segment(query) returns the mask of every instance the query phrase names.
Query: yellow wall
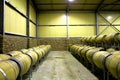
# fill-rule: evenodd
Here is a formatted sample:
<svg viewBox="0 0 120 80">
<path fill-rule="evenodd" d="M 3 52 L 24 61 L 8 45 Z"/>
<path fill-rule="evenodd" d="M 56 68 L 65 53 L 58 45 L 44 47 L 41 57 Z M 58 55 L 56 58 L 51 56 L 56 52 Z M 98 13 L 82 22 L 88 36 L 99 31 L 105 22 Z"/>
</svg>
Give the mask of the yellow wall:
<svg viewBox="0 0 120 80">
<path fill-rule="evenodd" d="M 109 13 L 108 12 L 104 12 L 105 13 L 101 12 L 101 15 L 107 20 L 106 22 L 101 16 L 99 16 L 99 24 L 108 24 L 109 25 L 109 23 L 107 21 L 109 21 L 110 23 L 112 23 L 112 24 L 120 24 L 120 17 L 119 16 L 120 16 L 120 14 L 118 13 L 109 12 Z M 109 27 L 108 26 L 99 26 L 99 33 L 101 33 L 106 27 L 108 27 L 102 34 L 110 34 L 110 33 L 115 33 L 116 32 L 113 28 L 109 26 Z M 120 30 L 120 26 L 115 26 L 117 29 Z M 111 16 L 111 19 L 108 19 L 108 16 Z M 115 20 L 116 19 L 116 20 Z M 115 20 L 115 21 L 114 20 Z M 114 21 L 114 22 L 113 22 Z M 113 23 L 112 22 L 113 22 Z"/>
<path fill-rule="evenodd" d="M 67 21 L 66 23 L 66 15 L 65 17 L 66 13 L 64 12 L 49 12 L 51 13 L 47 12 L 49 13 L 40 13 L 39 16 L 38 20 L 39 24 L 40 25 L 66 25 Z M 69 25 L 74 25 L 83 24 L 81 25 L 91 24 L 95 25 L 95 17 L 94 13 L 86 13 L 74 12 L 76 13 L 70 12 L 72 13 L 69 13 L 68 19 Z M 39 26 L 39 37 L 67 37 L 67 31 L 66 26 L 43 26 Z M 88 36 L 92 35 L 91 36 L 95 35 L 95 26 L 69 26 L 68 29 L 68 37 L 77 37 L 84 36 Z"/>
<path fill-rule="evenodd" d="M 93 13 L 83 13 L 77 12 L 75 13 L 69 13 L 69 24 L 95 24 L 95 14 Z"/>
<path fill-rule="evenodd" d="M 39 20 L 38 21 L 40 25 L 65 25 L 66 23 L 66 21 L 65 12 L 63 12 L 57 13 L 59 12 L 55 13 L 56 12 L 51 13 L 47 12 L 49 13 L 40 13 L 38 18 Z"/>
<path fill-rule="evenodd" d="M 38 27 L 38 36 L 41 37 L 66 37 L 66 27 L 64 26 L 50 26 L 52 27 L 48 26 L 40 26 L 42 27 Z"/>
<path fill-rule="evenodd" d="M 32 23 L 30 21 L 30 34 L 29 32 L 30 36 L 31 37 L 36 37 L 36 26 Z"/>
<path fill-rule="evenodd" d="M 16 8 L 26 15 L 26 0 L 6 0 Z"/>
<path fill-rule="evenodd" d="M 87 36 L 94 36 L 95 34 L 95 27 L 93 26 L 69 26 L 69 37 L 74 37 Z"/>
<path fill-rule="evenodd" d="M 30 19 L 36 23 L 36 12 L 34 8 L 32 3 L 30 3 Z"/>
<path fill-rule="evenodd" d="M 15 11 L 9 7 L 7 6 L 5 6 L 5 32 L 11 33 L 15 34 L 26 35 L 26 19 L 19 14 Z"/>
<path fill-rule="evenodd" d="M 99 33 L 100 33 L 107 27 L 109 27 L 101 34 L 106 34 L 106 35 L 117 32 L 114 30 L 114 29 L 109 26 L 110 27 L 107 26 L 99 26 Z M 120 26 L 116 26 L 117 29 L 120 30 Z"/>
<path fill-rule="evenodd" d="M 5 6 L 5 32 L 8 33 L 17 34 L 22 35 L 26 35 L 26 18 L 22 16 L 13 9 L 6 5 Z M 7 0 L 10 4 L 16 8 L 22 13 L 25 15 L 26 15 L 26 0 Z M 36 23 L 36 13 L 34 8 L 32 4 L 32 1 L 29 6 L 30 8 L 30 19 L 34 22 Z M 30 26 L 30 30 L 29 31 L 30 37 L 36 37 L 36 27 L 33 23 L 29 22 Z"/>
</svg>

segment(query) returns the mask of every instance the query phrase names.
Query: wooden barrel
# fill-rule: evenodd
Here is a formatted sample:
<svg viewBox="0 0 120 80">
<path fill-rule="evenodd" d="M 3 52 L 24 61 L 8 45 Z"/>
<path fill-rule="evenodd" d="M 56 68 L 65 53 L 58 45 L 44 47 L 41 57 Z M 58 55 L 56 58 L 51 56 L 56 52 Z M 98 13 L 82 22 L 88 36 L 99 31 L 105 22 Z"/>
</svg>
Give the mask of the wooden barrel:
<svg viewBox="0 0 120 80">
<path fill-rule="evenodd" d="M 114 51 L 112 52 L 110 53 L 112 54 L 120 54 L 120 51 Z"/>
<path fill-rule="evenodd" d="M 83 42 L 84 38 L 85 37 L 81 37 L 80 40 L 80 42 Z"/>
<path fill-rule="evenodd" d="M 85 47 L 83 46 L 82 46 L 78 48 L 77 53 L 80 57 L 81 55 L 81 50 Z"/>
<path fill-rule="evenodd" d="M 24 54 L 26 54 L 30 56 L 32 61 L 32 64 L 30 65 L 35 65 L 36 64 L 38 60 L 38 56 L 36 52 L 34 51 L 29 51 Z"/>
<path fill-rule="evenodd" d="M 19 72 L 19 68 L 17 64 L 13 61 L 9 60 L 5 60 L 7 61 L 1 61 L 0 64 L 0 80 L 16 80 L 18 76 Z"/>
<path fill-rule="evenodd" d="M 115 42 L 115 37 L 117 34 L 118 33 L 114 33 L 110 34 L 105 37 L 103 41 L 106 43 L 110 44 Z"/>
<path fill-rule="evenodd" d="M 106 60 L 106 64 L 105 62 L 106 67 L 111 74 L 116 78 L 120 79 L 120 53 L 118 54 L 113 55 L 109 56 Z"/>
<path fill-rule="evenodd" d="M 90 39 L 90 42 L 93 43 L 95 42 L 96 36 L 92 36 Z"/>
<path fill-rule="evenodd" d="M 16 56 L 15 56 L 9 59 L 15 61 L 18 65 L 20 70 L 20 74 L 19 75 L 21 76 L 25 74 L 25 72 L 26 74 L 29 69 L 31 65 L 31 59 L 28 55 L 24 54 L 20 54 Z"/>
<path fill-rule="evenodd" d="M 95 40 L 96 43 L 102 43 L 104 39 L 106 36 L 107 35 L 100 35 L 96 37 Z"/>
<path fill-rule="evenodd" d="M 29 51 L 28 49 L 21 49 L 20 51 L 23 53 L 25 53 Z"/>
<path fill-rule="evenodd" d="M 86 37 L 86 42 L 89 43 L 91 38 L 92 37 Z"/>
<path fill-rule="evenodd" d="M 46 52 L 46 49 L 45 48 L 41 48 L 39 49 L 42 54 L 42 57 L 45 56 Z"/>
<path fill-rule="evenodd" d="M 31 51 L 29 50 L 33 50 L 33 48 L 29 48 L 28 50 Z"/>
<path fill-rule="evenodd" d="M 86 57 L 86 53 L 89 49 L 96 48 L 94 47 L 87 46 L 85 47 L 81 50 L 81 55 L 84 59 Z"/>
<path fill-rule="evenodd" d="M 41 49 L 35 48 L 32 49 L 38 54 L 38 61 L 43 57 L 43 53 L 39 50 Z"/>
<path fill-rule="evenodd" d="M 20 51 L 11 51 L 10 53 L 9 51 L 7 55 L 14 56 L 16 56 L 23 53 Z"/>
<path fill-rule="evenodd" d="M 114 40 L 116 43 L 120 43 L 120 33 L 115 33 Z"/>
<path fill-rule="evenodd" d="M 111 54 L 105 51 L 97 51 L 99 52 L 95 52 L 95 54 L 93 56 L 93 61 L 96 66 L 101 69 L 105 69 L 105 62 L 107 57 L 111 55 Z"/>
<path fill-rule="evenodd" d="M 103 50 L 103 48 L 97 48 L 93 49 L 89 49 L 86 53 L 86 57 L 87 59 L 91 64 L 93 61 L 93 56 L 95 53 L 96 52 Z"/>
<path fill-rule="evenodd" d="M 116 51 L 114 48 L 110 48 L 106 50 L 106 51 L 110 53 Z"/>
<path fill-rule="evenodd" d="M 48 52 L 50 51 L 52 47 L 50 46 L 52 45 L 46 45 Z"/>
<path fill-rule="evenodd" d="M 0 61 L 6 60 L 10 59 L 11 56 L 6 54 L 0 54 Z"/>
<path fill-rule="evenodd" d="M 80 45 L 75 44 L 77 45 L 72 45 L 70 49 L 70 52 L 74 53 L 79 46 Z"/>
<path fill-rule="evenodd" d="M 38 48 L 41 48 L 47 46 L 45 45 L 39 45 Z"/>
<path fill-rule="evenodd" d="M 74 46 L 74 49 L 73 51 L 76 55 L 77 53 L 77 52 L 80 46 L 79 45 L 75 45 L 77 46 Z"/>
</svg>

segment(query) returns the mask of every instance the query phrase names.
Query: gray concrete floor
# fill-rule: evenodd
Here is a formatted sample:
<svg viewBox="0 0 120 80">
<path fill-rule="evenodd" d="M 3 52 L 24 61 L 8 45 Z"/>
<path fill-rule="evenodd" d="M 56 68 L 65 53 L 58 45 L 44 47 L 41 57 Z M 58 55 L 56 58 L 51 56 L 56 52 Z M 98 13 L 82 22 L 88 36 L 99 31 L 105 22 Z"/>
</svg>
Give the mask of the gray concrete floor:
<svg viewBox="0 0 120 80">
<path fill-rule="evenodd" d="M 33 71 L 31 80 L 99 80 L 88 70 L 79 62 L 69 53 L 71 52 L 65 51 L 51 51 L 47 56 L 45 60 L 40 64 L 39 65 L 36 70 Z"/>
</svg>

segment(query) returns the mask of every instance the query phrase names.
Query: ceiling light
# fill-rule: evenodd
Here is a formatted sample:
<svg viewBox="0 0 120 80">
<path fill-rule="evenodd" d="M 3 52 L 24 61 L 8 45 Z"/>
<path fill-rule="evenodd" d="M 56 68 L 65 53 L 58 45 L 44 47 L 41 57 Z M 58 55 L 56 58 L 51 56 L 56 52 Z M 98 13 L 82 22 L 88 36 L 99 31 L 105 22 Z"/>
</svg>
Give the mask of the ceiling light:
<svg viewBox="0 0 120 80">
<path fill-rule="evenodd" d="M 108 16 L 107 19 L 110 20 L 112 19 L 112 16 Z"/>
<path fill-rule="evenodd" d="M 75 0 L 68 0 L 69 2 L 73 2 Z"/>
</svg>

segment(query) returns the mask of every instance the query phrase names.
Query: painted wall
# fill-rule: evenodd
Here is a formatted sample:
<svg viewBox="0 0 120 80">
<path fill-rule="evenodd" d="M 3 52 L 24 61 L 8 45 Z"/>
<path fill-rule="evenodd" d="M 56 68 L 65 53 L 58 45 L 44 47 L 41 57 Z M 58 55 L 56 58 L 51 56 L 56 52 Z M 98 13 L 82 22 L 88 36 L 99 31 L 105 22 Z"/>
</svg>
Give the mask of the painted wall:
<svg viewBox="0 0 120 80">
<path fill-rule="evenodd" d="M 11 8 L 7 5 L 5 5 L 5 18 L 3 19 L 5 19 L 4 23 L 5 21 L 5 25 L 4 27 L 5 33 L 12 33 L 10 34 L 0 35 L 0 43 L 1 41 L 0 48 L 1 46 L 0 51 L 2 53 L 6 53 L 10 51 L 24 49 L 22 48 L 27 48 L 35 46 L 37 46 L 37 42 L 36 38 L 29 38 L 29 40 L 26 36 L 26 20 L 28 20 L 13 9 Z M 33 7 L 32 3 L 28 6 L 30 6 L 30 18 L 32 21 L 33 22 L 29 21 L 29 31 L 30 37 L 36 37 L 36 25 L 31 22 L 37 23 L 36 22 L 36 13 L 34 8 Z M 7 1 L 18 10 L 25 15 L 26 15 L 26 0 L 5 0 Z M 18 34 L 16 35 L 11 35 L 13 34 Z M 22 36 L 17 36 L 20 35 Z M 29 47 L 28 45 L 29 43 Z"/>
<path fill-rule="evenodd" d="M 34 24 L 30 22 L 30 34 L 29 32 L 30 36 L 31 37 L 36 37 L 36 25 L 34 25 Z"/>
<path fill-rule="evenodd" d="M 38 31 L 39 35 L 37 36 L 42 37 L 66 37 L 67 33 L 66 35 L 66 26 L 43 26 L 42 28 L 42 26 L 37 29 L 39 29 L 39 33 Z"/>
<path fill-rule="evenodd" d="M 43 12 L 45 13 L 40 13 L 38 19 L 40 20 L 38 20 L 40 27 L 39 25 L 39 29 L 38 31 L 39 37 L 67 37 L 67 30 L 66 26 L 63 25 L 67 25 L 66 17 L 66 13 L 64 12 Z M 95 35 L 95 26 L 85 26 L 84 25 L 89 24 L 91 25 L 95 25 L 95 17 L 94 13 L 86 13 L 74 12 L 70 12 L 68 18 L 68 25 L 69 23 L 68 32 L 68 36 L 71 37 L 89 36 L 91 36 Z M 83 26 L 69 26 L 71 25 L 83 25 Z M 87 27 L 87 29 L 85 28 Z"/>
<path fill-rule="evenodd" d="M 94 36 L 95 34 L 95 27 L 93 26 L 69 26 L 69 36 L 72 37 L 76 37 L 89 36 Z"/>
<path fill-rule="evenodd" d="M 5 32 L 15 34 L 26 35 L 26 19 L 15 11 L 9 7 L 10 6 L 5 5 Z"/>
<path fill-rule="evenodd" d="M 66 25 L 66 19 L 65 12 L 47 12 L 43 13 L 40 13 L 38 19 L 38 23 L 41 25 Z"/>
<path fill-rule="evenodd" d="M 69 24 L 76 24 L 74 25 L 79 24 L 95 24 L 95 14 L 94 13 L 90 13 L 76 12 L 72 12 L 70 13 L 69 14 Z"/>
<path fill-rule="evenodd" d="M 30 4 L 30 19 L 34 22 L 36 23 L 36 11 L 31 1 Z"/>
<path fill-rule="evenodd" d="M 17 34 L 26 36 L 26 18 L 22 16 L 14 10 L 8 6 L 6 4 L 5 6 L 5 32 L 8 33 Z M 26 15 L 26 0 L 7 0 L 8 2 L 22 13 L 25 15 Z M 36 12 L 34 7 L 31 1 L 30 2 L 30 6 L 29 4 L 30 9 L 30 13 L 29 16 L 30 14 L 30 18 L 35 24 L 36 22 Z M 36 25 L 30 22 L 29 21 L 30 26 L 29 31 L 30 37 L 36 37 Z"/>
<path fill-rule="evenodd" d="M 17 9 L 19 10 L 26 15 L 26 0 L 5 0 L 7 1 L 11 4 Z"/>
<path fill-rule="evenodd" d="M 93 13 L 86 13 L 80 12 L 82 13 L 78 12 L 73 12 L 69 13 L 69 25 L 95 25 L 95 14 Z M 68 34 L 69 32 L 69 37 L 74 37 L 89 36 L 94 36 L 95 34 L 95 26 L 69 26 L 69 30 Z"/>
<path fill-rule="evenodd" d="M 114 25 L 119 25 L 119 26 L 113 26 L 116 27 L 118 30 L 120 30 L 120 14 L 119 13 L 116 13 L 114 12 L 114 13 L 113 12 L 109 12 L 109 13 L 108 12 L 101 12 L 100 14 L 101 14 L 102 16 L 99 16 L 99 19 L 98 20 L 99 20 L 99 25 L 101 25 L 101 24 L 106 24 L 106 25 L 109 25 L 109 22 Z M 116 30 L 111 27 L 111 26 L 99 26 L 99 33 L 104 32 L 102 34 L 111 34 L 111 33 L 116 33 Z M 102 16 L 104 16 L 102 17 Z M 103 18 L 103 17 L 105 17 Z M 104 19 L 104 18 L 106 18 Z M 106 20 L 105 19 L 106 19 Z"/>
</svg>

